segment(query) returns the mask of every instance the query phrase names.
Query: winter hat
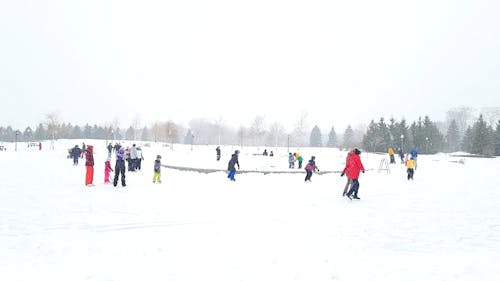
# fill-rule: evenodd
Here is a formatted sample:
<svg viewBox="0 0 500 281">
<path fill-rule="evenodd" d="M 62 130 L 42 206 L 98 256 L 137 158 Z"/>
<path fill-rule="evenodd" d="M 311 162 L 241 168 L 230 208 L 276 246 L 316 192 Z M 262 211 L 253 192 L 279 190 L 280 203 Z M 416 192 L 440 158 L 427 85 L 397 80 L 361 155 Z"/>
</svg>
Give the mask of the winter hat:
<svg viewBox="0 0 500 281">
<path fill-rule="evenodd" d="M 161 159 L 161 155 L 157 155 L 157 159 Z"/>
<path fill-rule="evenodd" d="M 89 151 L 93 151 L 93 146 L 91 145 L 87 145 L 87 148 Z"/>
<path fill-rule="evenodd" d="M 354 153 L 359 155 L 360 153 L 361 155 L 361 151 L 356 147 L 355 149 L 354 147 Z"/>
</svg>

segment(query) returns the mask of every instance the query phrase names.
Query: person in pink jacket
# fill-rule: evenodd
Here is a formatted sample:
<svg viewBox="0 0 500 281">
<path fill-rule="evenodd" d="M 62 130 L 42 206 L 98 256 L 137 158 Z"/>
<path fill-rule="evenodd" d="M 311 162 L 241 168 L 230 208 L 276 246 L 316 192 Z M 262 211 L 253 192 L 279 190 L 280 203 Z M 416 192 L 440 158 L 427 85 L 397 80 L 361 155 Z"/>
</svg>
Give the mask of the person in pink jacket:
<svg viewBox="0 0 500 281">
<path fill-rule="evenodd" d="M 354 153 L 349 156 L 348 163 L 346 163 L 346 173 L 348 178 L 352 180 L 352 185 L 350 189 L 346 195 L 350 200 L 355 199 L 360 199 L 358 196 L 359 184 L 358 180 L 360 172 L 365 172 L 365 168 L 364 168 L 360 158 L 361 151 L 357 148 L 354 148 Z"/>
<path fill-rule="evenodd" d="M 110 172 L 114 171 L 111 166 L 110 161 L 111 159 L 108 157 L 105 162 L 104 178 L 104 182 L 105 184 L 109 184 L 111 183 L 109 179 L 110 177 Z"/>
</svg>

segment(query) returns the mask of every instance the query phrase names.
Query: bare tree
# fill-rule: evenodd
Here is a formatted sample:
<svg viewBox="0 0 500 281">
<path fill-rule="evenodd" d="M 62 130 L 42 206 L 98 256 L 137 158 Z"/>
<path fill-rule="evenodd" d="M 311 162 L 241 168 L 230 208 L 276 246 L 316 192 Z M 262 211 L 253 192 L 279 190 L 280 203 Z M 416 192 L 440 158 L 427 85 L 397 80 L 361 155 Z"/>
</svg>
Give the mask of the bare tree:
<svg viewBox="0 0 500 281">
<path fill-rule="evenodd" d="M 500 107 L 485 107 L 480 110 L 480 113 L 483 117 L 484 121 L 488 123 L 489 125 L 494 127 L 496 124 L 500 119 Z"/>
<path fill-rule="evenodd" d="M 308 132 L 307 119 L 308 113 L 304 111 L 301 114 L 292 133 L 292 137 L 293 143 L 294 144 L 299 147 L 304 146 L 306 142 L 307 132 Z"/>
<path fill-rule="evenodd" d="M 138 132 L 141 128 L 141 121 L 140 115 L 137 114 L 134 118 L 132 122 L 132 127 L 134 131 L 134 140 L 137 140 L 137 134 Z"/>
<path fill-rule="evenodd" d="M 276 149 L 279 146 L 284 145 L 285 133 L 285 129 L 284 127 L 281 123 L 275 122 L 270 125 L 269 130 L 269 131 L 266 143 L 269 145 L 275 145 Z"/>
<path fill-rule="evenodd" d="M 262 145 L 262 139 L 265 133 L 264 124 L 264 117 L 259 115 L 260 116 L 256 116 L 250 127 L 249 132 L 249 136 L 252 140 L 252 145 L 257 146 Z"/>
</svg>

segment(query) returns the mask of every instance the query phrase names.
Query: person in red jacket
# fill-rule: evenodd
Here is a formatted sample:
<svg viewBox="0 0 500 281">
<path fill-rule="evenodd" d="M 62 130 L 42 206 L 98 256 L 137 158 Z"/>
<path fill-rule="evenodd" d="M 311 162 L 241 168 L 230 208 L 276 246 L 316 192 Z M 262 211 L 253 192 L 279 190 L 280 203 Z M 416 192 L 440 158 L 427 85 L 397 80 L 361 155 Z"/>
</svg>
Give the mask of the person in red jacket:
<svg viewBox="0 0 500 281">
<path fill-rule="evenodd" d="M 354 154 L 354 149 L 351 149 L 348 153 L 346 158 L 346 162 L 345 167 L 341 174 L 341 178 L 342 177 L 346 174 L 347 174 L 348 163 L 349 163 L 351 155 Z M 344 197 L 347 193 L 349 189 L 352 185 L 352 180 L 347 175 L 347 182 L 343 191 L 342 197 L 343 195 Z"/>
<path fill-rule="evenodd" d="M 92 145 L 88 145 L 86 149 L 85 158 L 86 156 L 86 164 L 85 162 L 86 168 L 86 186 L 94 186 L 93 182 L 94 168 L 93 147 Z"/>
<path fill-rule="evenodd" d="M 354 153 L 350 155 L 349 160 L 348 158 L 348 163 L 346 163 L 347 173 L 348 178 L 352 180 L 352 185 L 350 189 L 346 195 L 350 200 L 355 199 L 360 199 L 358 196 L 359 185 L 359 181 L 358 180 L 360 172 L 365 172 L 365 170 L 361 162 L 360 156 L 361 152 L 358 148 L 354 148 Z"/>
</svg>

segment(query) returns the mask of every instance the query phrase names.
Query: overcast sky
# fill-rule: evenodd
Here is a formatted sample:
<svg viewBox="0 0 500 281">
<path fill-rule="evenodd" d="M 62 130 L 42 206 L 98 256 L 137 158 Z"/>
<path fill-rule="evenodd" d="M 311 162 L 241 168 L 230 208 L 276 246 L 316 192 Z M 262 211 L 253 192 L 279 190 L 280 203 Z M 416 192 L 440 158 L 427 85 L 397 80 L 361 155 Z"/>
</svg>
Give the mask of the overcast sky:
<svg viewBox="0 0 500 281">
<path fill-rule="evenodd" d="M 22 1 L 0 0 L 0 126 L 10 125 L 21 129 L 44 121 L 45 113 L 57 112 L 62 121 L 78 124 L 107 124 L 118 118 L 122 127 L 128 127 L 137 116 L 143 126 L 156 121 L 172 121 L 185 124 L 191 119 L 201 117 L 211 120 L 222 118 L 227 125 L 247 127 L 258 114 L 264 116 L 267 123 L 278 121 L 291 129 L 304 111 L 308 113 L 307 121 L 310 126 L 319 125 L 325 132 L 333 125 L 339 133 L 349 124 L 354 126 L 384 116 L 413 121 L 419 116 L 428 115 L 434 120 L 444 120 L 447 109 L 459 106 L 481 107 L 500 106 L 500 1 L 494 0 L 349 1 L 237 0 L 183 1 Z"/>
</svg>

